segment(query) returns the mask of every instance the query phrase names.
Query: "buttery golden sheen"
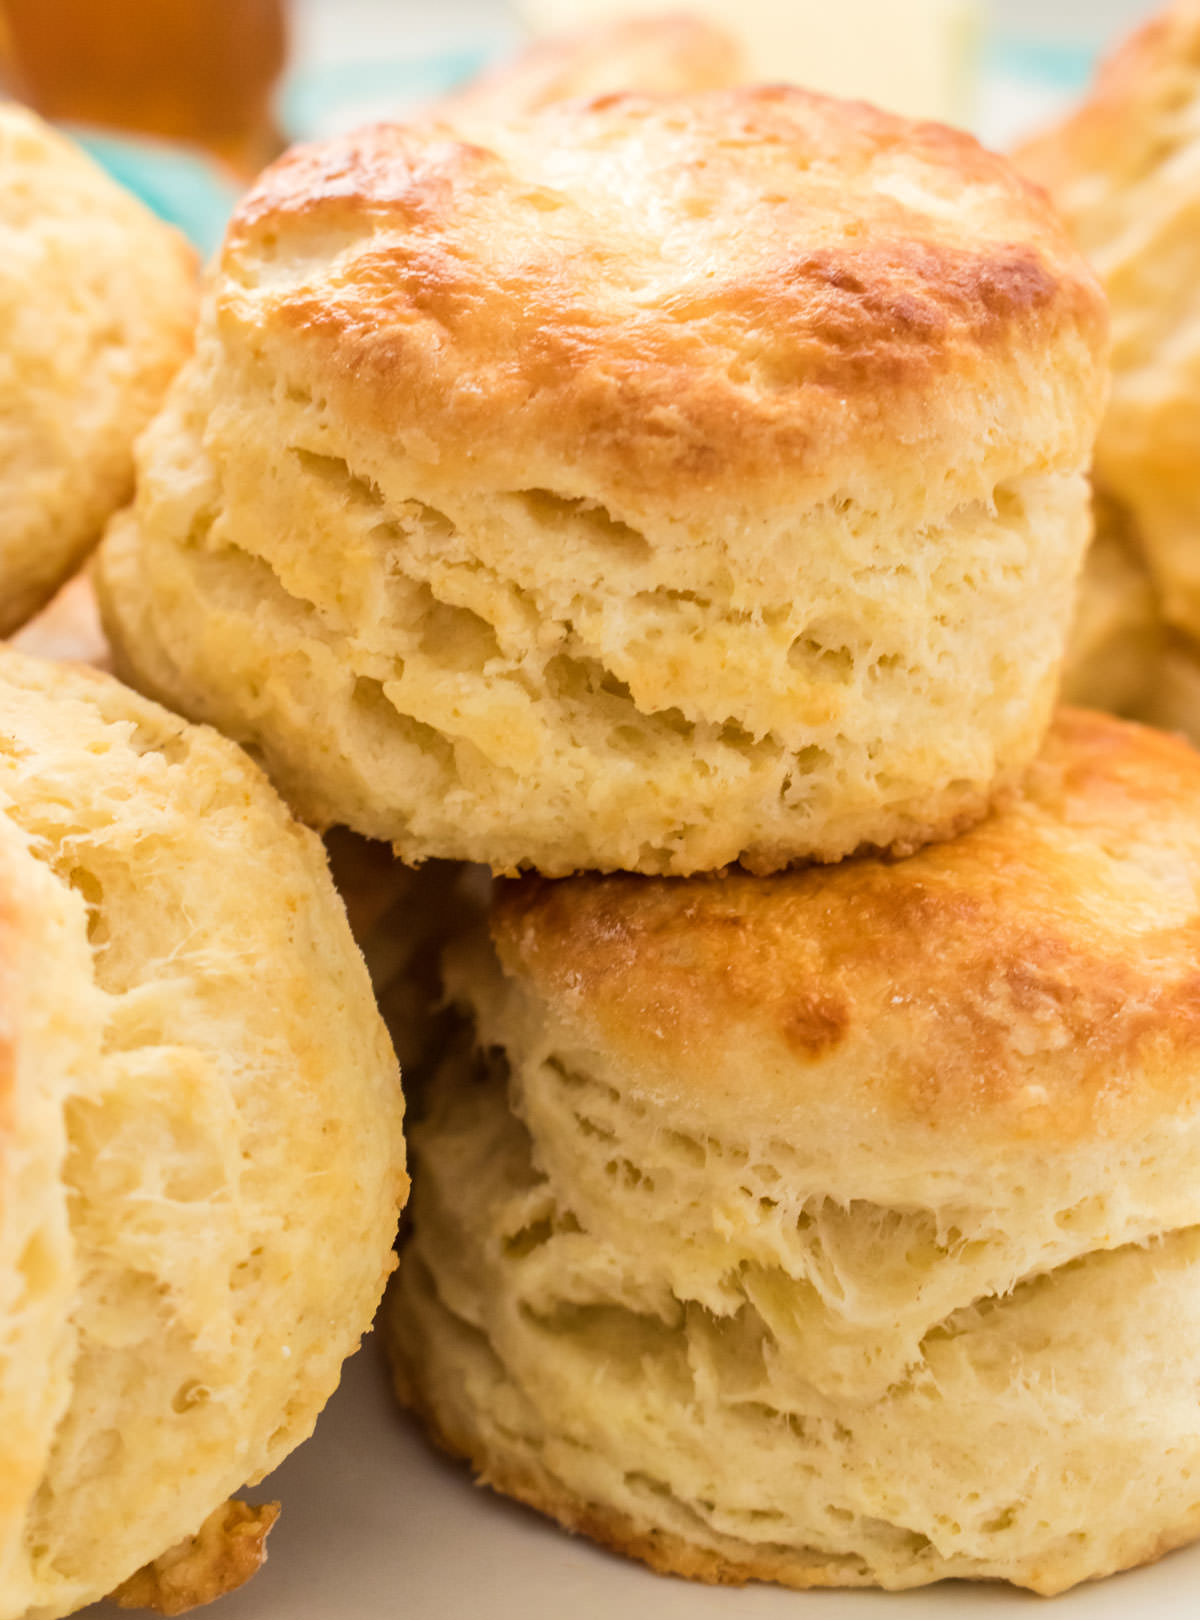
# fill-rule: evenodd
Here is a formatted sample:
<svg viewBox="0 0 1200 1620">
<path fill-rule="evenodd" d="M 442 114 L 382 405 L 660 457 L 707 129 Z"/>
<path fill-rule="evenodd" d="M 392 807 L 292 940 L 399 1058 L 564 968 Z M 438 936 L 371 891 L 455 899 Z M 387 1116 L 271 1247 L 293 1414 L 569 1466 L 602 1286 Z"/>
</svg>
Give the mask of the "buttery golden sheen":
<svg viewBox="0 0 1200 1620">
<path fill-rule="evenodd" d="M 217 1510 L 242 1484 L 253 1484 L 309 1433 L 380 1298 L 405 1186 L 400 1076 L 316 836 L 296 823 L 256 767 L 230 742 L 158 708 L 97 671 L 53 664 L 0 649 L 0 1589 L 1 1620 L 52 1620 L 104 1595 L 187 1538 L 238 1540 Z M 241 1546 L 243 1573 L 260 1557 L 261 1535 Z M 206 1580 L 229 1584 L 215 1547 Z M 159 1564 L 159 1585 L 182 1560 L 174 1553 Z"/>
<path fill-rule="evenodd" d="M 1094 533 L 1079 580 L 1075 612 L 1061 677 L 1059 700 L 1069 705 L 1100 709 L 1141 719 L 1155 689 L 1167 635 L 1154 585 L 1127 513 L 1114 502 L 1099 495 L 1094 500 Z"/>
<path fill-rule="evenodd" d="M 137 504 L 109 531 L 97 577 L 119 668 L 143 688 L 254 746 L 301 815 L 391 841 L 405 861 L 441 856 L 560 874 L 582 866 L 685 873 L 740 859 L 759 870 L 876 845 L 906 850 L 972 822 L 1029 761 L 1046 725 L 1086 531 L 1085 468 L 1105 386 L 1106 317 L 1098 289 L 1043 196 L 967 136 L 784 88 L 575 101 L 500 127 L 381 126 L 288 155 L 239 206 L 219 261 L 196 352 L 141 448 Z"/>
<path fill-rule="evenodd" d="M 114 511 L 133 493 L 133 441 L 147 423 L 189 347 L 198 304 L 194 256 L 181 237 L 108 177 L 74 144 L 22 108 L 0 102 L 0 405 L 0 635 L 9 633 L 37 610 L 75 569 Z"/>
<path fill-rule="evenodd" d="M 1179 0 L 1138 31 L 1104 66 L 1087 101 L 1062 124 L 1026 146 L 1016 156 L 1021 168 L 1049 189 L 1074 237 L 1095 267 L 1109 297 L 1113 324 L 1113 391 L 1096 446 L 1096 482 L 1127 505 L 1141 536 L 1168 622 L 1200 638 L 1200 280 L 1200 0 Z"/>
<path fill-rule="evenodd" d="M 761 878 L 741 873 L 683 880 L 593 876 L 500 885 L 489 932 L 450 954 L 450 992 L 475 1022 L 431 1089 L 432 1114 L 414 1131 L 414 1219 L 385 1315 L 401 1395 L 490 1484 L 660 1569 L 712 1581 L 907 1587 L 947 1577 L 1000 1578 L 1047 1593 L 1151 1558 L 1199 1534 L 1200 1407 L 1200 757 L 1180 740 L 1100 715 L 1062 710 L 1020 797 L 964 836 L 897 863 L 875 858 Z"/>
</svg>

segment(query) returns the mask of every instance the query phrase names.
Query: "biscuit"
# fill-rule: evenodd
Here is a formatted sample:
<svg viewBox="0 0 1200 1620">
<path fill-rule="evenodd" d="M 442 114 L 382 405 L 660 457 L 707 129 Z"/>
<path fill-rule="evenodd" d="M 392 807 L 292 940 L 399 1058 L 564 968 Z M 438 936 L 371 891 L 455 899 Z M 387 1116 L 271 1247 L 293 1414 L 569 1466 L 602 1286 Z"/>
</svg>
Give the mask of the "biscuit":
<svg viewBox="0 0 1200 1620">
<path fill-rule="evenodd" d="M 1126 514 L 1113 502 L 1097 496 L 1094 503 L 1094 534 L 1079 581 L 1076 608 L 1062 674 L 1059 698 L 1063 703 L 1142 718 L 1155 683 L 1166 635 L 1154 586 Z"/>
<path fill-rule="evenodd" d="M 197 300 L 194 256 L 183 240 L 93 164 L 75 145 L 22 108 L 0 102 L 0 348 L 5 360 L 0 386 L 0 635 L 8 634 L 33 614 L 76 569 L 84 553 L 98 540 L 106 520 L 133 493 L 133 442 L 148 421 L 190 345 Z"/>
<path fill-rule="evenodd" d="M 1200 1533 L 1195 1481 L 1200 1462 L 1200 758 L 1183 741 L 1108 717 L 1062 710 L 1021 797 L 962 837 L 897 863 L 872 858 L 758 878 L 741 873 L 679 881 L 610 875 L 501 884 L 487 935 L 450 955 L 450 991 L 474 1024 L 438 1075 L 427 1120 L 415 1127 L 412 1231 L 383 1314 L 401 1394 L 486 1482 L 659 1569 L 711 1581 L 907 1587 L 947 1577 L 1000 1578 L 1047 1593 L 1152 1558 Z"/>
<path fill-rule="evenodd" d="M 450 862 L 429 862 L 419 868 L 407 867 L 393 857 L 388 847 L 335 828 L 325 838 L 332 877 L 345 906 L 351 929 L 367 965 L 375 995 L 404 1074 L 406 1097 L 412 1104 L 414 1082 L 419 1081 L 437 1057 L 446 1026 L 439 966 L 442 951 L 450 940 L 477 925 L 488 908 L 492 884 L 487 869 Z"/>
<path fill-rule="evenodd" d="M 1177 634 L 1168 638 L 1155 663 L 1148 689 L 1139 705 L 1138 718 L 1166 730 L 1182 734 L 1195 744 L 1200 745 L 1200 648 L 1183 636 Z"/>
<path fill-rule="evenodd" d="M 1103 68 L 1087 101 L 1058 127 L 1026 145 L 1015 157 L 1021 168 L 1050 191 L 1069 228 L 1101 277 L 1112 308 L 1113 382 L 1111 401 L 1096 444 L 1096 483 L 1127 506 L 1143 541 L 1167 621 L 1196 638 L 1200 633 L 1200 326 L 1200 3 L 1180 0 L 1138 31 Z"/>
<path fill-rule="evenodd" d="M 624 18 L 536 40 L 514 58 L 489 70 L 437 104 L 439 113 L 449 118 L 505 119 L 572 98 L 595 96 L 615 91 L 676 92 L 730 87 L 747 79 L 748 71 L 740 43 L 712 22 L 685 12 Z"/>
<path fill-rule="evenodd" d="M 57 665 L 0 649 L 0 1071 L 5 1095 L 0 1183 L 0 1617 L 58 1617 L 104 1595 L 206 1525 L 188 1569 L 236 1511 L 210 1517 L 241 1484 L 258 1480 L 307 1435 L 371 1318 L 389 1269 L 398 1208 L 406 1191 L 400 1085 L 394 1058 L 316 836 L 295 823 L 259 771 L 231 742 L 169 714 L 95 670 Z M 260 1556 L 261 1536 L 241 1534 L 242 1572 Z M 214 1566 L 205 1579 L 228 1584 L 232 1572 Z"/>
<path fill-rule="evenodd" d="M 215 273 L 197 350 L 141 448 L 137 504 L 111 528 L 98 563 L 102 609 L 121 673 L 148 692 L 252 745 L 299 814 L 390 842 L 408 863 L 438 856 L 561 874 L 582 866 L 684 874 L 740 859 L 759 870 L 874 846 L 905 850 L 969 824 L 1028 763 L 1046 725 L 1087 529 L 1085 467 L 1104 389 L 1107 317 L 1097 287 L 1042 196 L 965 135 L 785 88 L 577 101 L 463 139 L 443 126 L 382 126 L 294 152 L 263 177 L 236 213 Z"/>
</svg>

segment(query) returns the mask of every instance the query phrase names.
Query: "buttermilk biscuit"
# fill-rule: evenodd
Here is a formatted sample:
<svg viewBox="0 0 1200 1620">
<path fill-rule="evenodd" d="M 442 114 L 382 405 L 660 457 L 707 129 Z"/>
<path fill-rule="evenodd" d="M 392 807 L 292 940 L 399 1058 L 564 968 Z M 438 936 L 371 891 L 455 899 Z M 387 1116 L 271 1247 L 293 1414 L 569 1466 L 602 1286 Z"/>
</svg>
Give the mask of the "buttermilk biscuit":
<svg viewBox="0 0 1200 1620">
<path fill-rule="evenodd" d="M 1096 449 L 1096 481 L 1127 505 L 1142 536 L 1168 621 L 1200 637 L 1200 278 L 1200 2 L 1181 0 L 1135 34 L 1102 70 L 1090 97 L 1069 119 L 1016 154 L 1019 166 L 1049 189 L 1081 248 L 1094 264 L 1109 297 L 1113 327 L 1113 390 Z"/>
<path fill-rule="evenodd" d="M 1138 711 L 1139 718 L 1167 730 L 1180 733 L 1200 746 L 1200 649 L 1186 637 L 1177 634 L 1168 638 L 1155 663 L 1148 688 Z"/>
<path fill-rule="evenodd" d="M 1098 495 L 1094 502 L 1094 534 L 1079 581 L 1075 613 L 1062 673 L 1060 700 L 1064 703 L 1140 717 L 1153 690 L 1166 635 L 1154 586 L 1126 513 L 1113 501 Z"/>
<path fill-rule="evenodd" d="M 1099 715 L 1063 710 L 1020 798 L 961 838 L 894 864 L 874 858 L 769 877 L 528 879 L 500 887 L 490 933 L 450 957 L 450 990 L 475 1027 L 431 1087 L 432 1115 L 416 1129 L 413 1232 L 385 1313 L 401 1394 L 488 1483 L 659 1569 L 712 1581 L 904 1587 L 953 1576 L 1006 1579 L 1045 1593 L 1154 1557 L 1199 1533 L 1200 1406 L 1200 758 L 1181 740 Z"/>
<path fill-rule="evenodd" d="M 262 1476 L 306 1436 L 370 1319 L 389 1269 L 398 1207 L 406 1187 L 398 1071 L 316 836 L 296 824 L 259 772 L 234 745 L 147 702 L 100 672 L 56 665 L 0 650 L 0 1134 L 0 1617 L 51 1619 L 96 1599 L 154 1560 L 131 1589 L 218 1591 L 260 1561 L 265 1514 L 221 1505 L 235 1489 Z"/>
<path fill-rule="evenodd" d="M 574 97 L 594 96 L 618 90 L 673 92 L 723 88 L 742 82 L 748 74 L 740 44 L 715 24 L 685 12 L 627 18 L 537 40 L 514 59 L 484 73 L 437 106 L 445 116 L 504 119 Z"/>
<path fill-rule="evenodd" d="M 25 110 L 0 102 L 0 417 L 0 636 L 16 628 L 48 599 L 99 537 L 105 521 L 133 492 L 133 442 L 151 416 L 190 344 L 196 301 L 194 257 L 184 241 L 99 170 L 79 149 Z"/>
<path fill-rule="evenodd" d="M 447 1022 L 441 991 L 440 958 L 447 941 L 477 925 L 489 904 L 492 881 L 486 868 L 435 860 L 415 869 L 396 860 L 387 845 L 366 840 L 337 827 L 325 839 L 331 874 L 345 906 L 351 929 L 367 965 L 375 995 L 405 1077 L 406 1095 L 413 1098 L 412 1080 L 423 1075 L 434 1060 Z"/>
<path fill-rule="evenodd" d="M 300 814 L 391 841 L 406 861 L 442 856 L 562 873 L 581 866 L 684 873 L 738 860 L 765 871 L 806 855 L 833 860 L 865 844 L 908 849 L 969 824 L 1029 760 L 1046 723 L 1087 527 L 1084 468 L 1103 393 L 1106 319 L 1098 289 L 1041 195 L 966 135 L 784 88 L 573 102 L 463 140 L 444 127 L 381 126 L 291 154 L 265 176 L 237 212 L 218 264 L 196 354 L 141 448 L 138 502 L 110 531 L 98 570 L 102 607 L 121 670 L 146 690 L 254 745 Z"/>
</svg>

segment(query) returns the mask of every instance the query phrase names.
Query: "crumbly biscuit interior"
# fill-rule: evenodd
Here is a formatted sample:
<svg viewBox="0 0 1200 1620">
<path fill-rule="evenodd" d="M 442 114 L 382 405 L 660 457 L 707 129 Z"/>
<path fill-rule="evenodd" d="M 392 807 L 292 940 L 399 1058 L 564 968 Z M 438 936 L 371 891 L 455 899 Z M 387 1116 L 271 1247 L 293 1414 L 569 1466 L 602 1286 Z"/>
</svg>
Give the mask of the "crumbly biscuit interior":
<svg viewBox="0 0 1200 1620">
<path fill-rule="evenodd" d="M 1196 1127 L 1166 1120 L 1139 1139 L 1061 1155 L 1050 1165 L 1039 1143 L 986 1164 L 890 1162 L 864 1120 L 862 1141 L 738 1137 L 678 1103 L 669 1109 L 602 1054 L 530 1034 L 538 1020 L 477 950 L 463 957 L 456 988 L 479 1022 L 445 1064 L 430 1117 L 415 1133 L 419 1169 L 413 1227 L 390 1320 L 405 1381 L 444 1435 L 479 1467 L 568 1521 L 678 1539 L 741 1578 L 901 1587 L 949 1576 L 1005 1578 L 1048 1593 L 1152 1555 L 1195 1533 L 1192 1482 L 1200 1465 L 1193 1364 L 1178 1351 L 1200 1324 L 1200 1208 L 1181 1194 Z"/>
<path fill-rule="evenodd" d="M 1007 481 L 986 499 L 938 512 L 909 494 L 888 511 L 864 510 L 849 492 L 815 511 L 743 514 L 733 559 L 717 534 L 662 520 L 651 534 L 591 501 L 548 489 L 472 490 L 395 457 L 385 466 L 337 433 L 321 401 L 250 384 L 228 408 L 195 376 L 153 431 L 140 506 L 111 536 L 103 563 L 106 605 L 127 668 L 153 690 L 259 748 L 287 793 L 314 820 L 344 819 L 369 836 L 393 839 L 408 860 L 446 852 L 513 870 L 530 857 L 551 874 L 589 865 L 669 873 L 714 868 L 737 858 L 769 870 L 801 847 L 833 860 L 868 842 L 905 848 L 980 815 L 994 779 L 1009 780 L 1031 751 L 1048 710 L 1086 524 L 1084 483 L 1072 474 L 1036 472 Z"/>
<path fill-rule="evenodd" d="M 35 1100 L 60 1075 L 46 1227 L 58 1247 L 28 1245 L 13 1317 L 35 1308 L 40 1289 L 56 1291 L 59 1312 L 49 1366 L 9 1366 L 14 1379 L 52 1381 L 58 1411 L 35 1491 L 14 1508 L 24 1525 L 16 1613 L 61 1614 L 95 1598 L 196 1527 L 230 1492 L 262 1475 L 309 1432 L 381 1290 L 403 1163 L 394 1065 L 331 887 L 318 846 L 229 746 L 99 678 L 73 695 L 51 691 L 57 672 L 47 665 L 42 696 L 0 682 L 0 814 L 55 883 L 56 973 L 16 1050 L 31 1072 L 23 1094 Z M 355 1077 L 331 1108 L 328 1077 L 348 1071 Z M 267 882 L 270 906 L 252 899 Z"/>
</svg>

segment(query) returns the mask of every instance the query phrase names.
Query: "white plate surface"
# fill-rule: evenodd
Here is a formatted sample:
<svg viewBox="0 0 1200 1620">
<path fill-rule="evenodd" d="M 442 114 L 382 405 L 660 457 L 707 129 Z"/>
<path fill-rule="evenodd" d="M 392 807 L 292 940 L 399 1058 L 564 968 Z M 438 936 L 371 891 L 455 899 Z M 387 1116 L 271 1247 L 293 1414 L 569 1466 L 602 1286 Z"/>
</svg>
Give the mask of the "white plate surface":
<svg viewBox="0 0 1200 1620">
<path fill-rule="evenodd" d="M 283 1513 L 271 1537 L 269 1562 L 247 1587 L 206 1612 L 214 1620 L 534 1620 L 900 1620 L 1045 1616 L 1045 1620 L 1195 1620 L 1200 1611 L 1200 1547 L 1172 1555 L 1154 1566 L 1075 1590 L 1049 1603 L 1002 1587 L 948 1583 L 910 1593 L 793 1593 L 762 1587 L 711 1589 L 655 1575 L 562 1533 L 533 1514 L 473 1486 L 466 1470 L 429 1451 L 412 1422 L 393 1407 L 375 1341 L 368 1340 L 308 1443 L 253 1495 L 282 1500 Z M 104 1604 L 86 1611 L 87 1620 L 120 1620 L 123 1612 Z"/>
</svg>

